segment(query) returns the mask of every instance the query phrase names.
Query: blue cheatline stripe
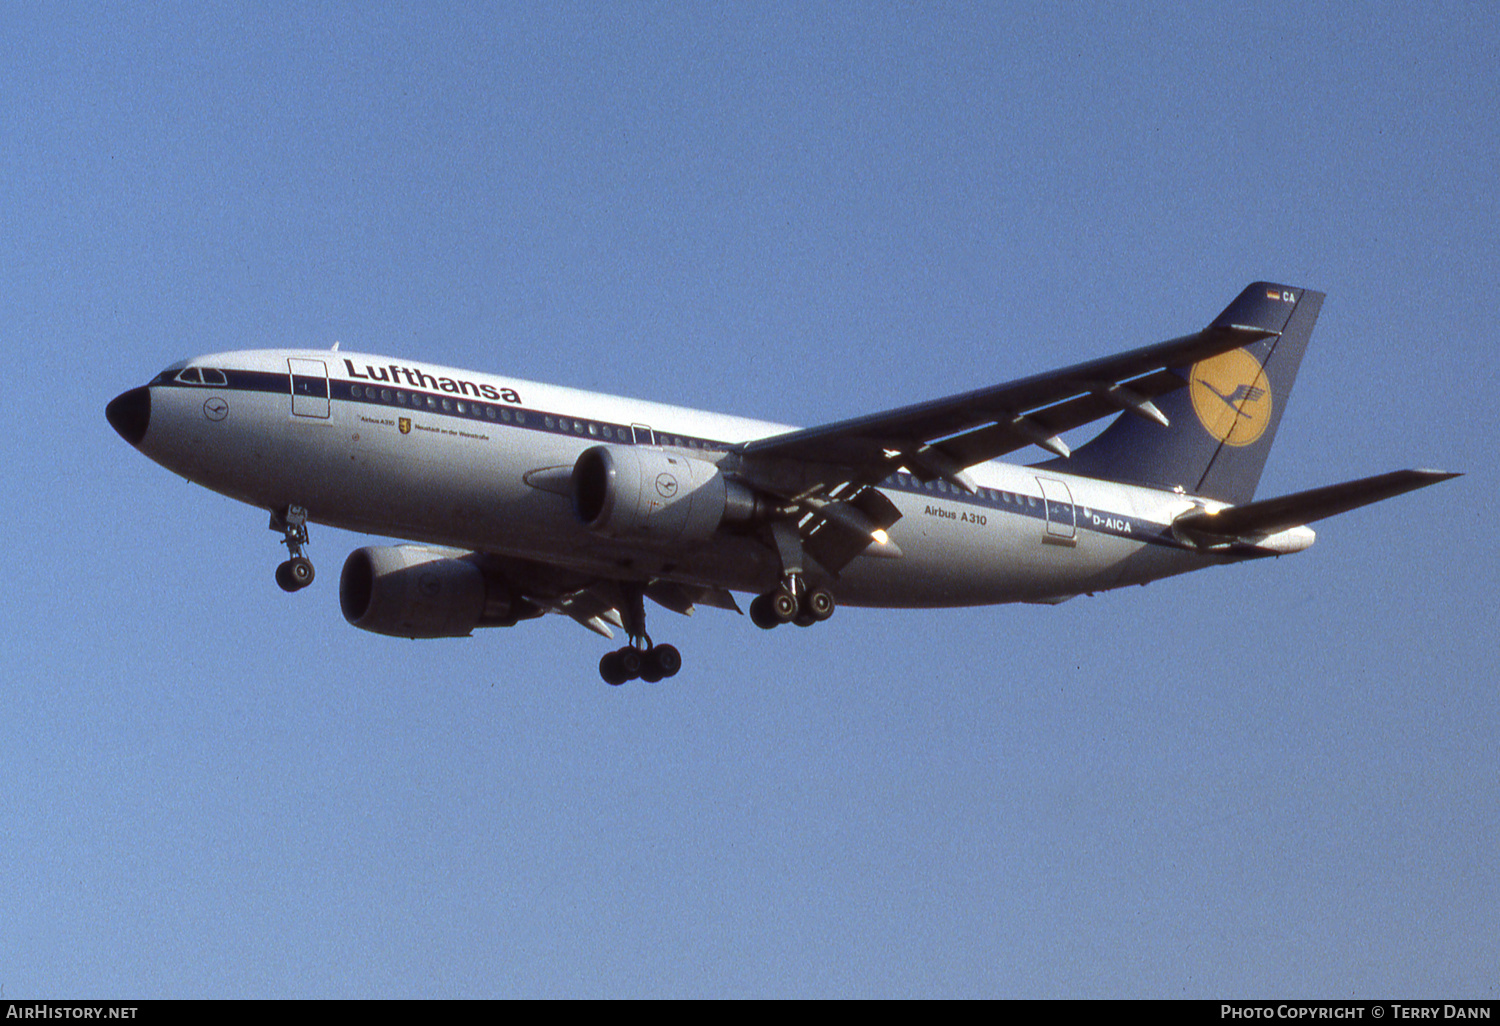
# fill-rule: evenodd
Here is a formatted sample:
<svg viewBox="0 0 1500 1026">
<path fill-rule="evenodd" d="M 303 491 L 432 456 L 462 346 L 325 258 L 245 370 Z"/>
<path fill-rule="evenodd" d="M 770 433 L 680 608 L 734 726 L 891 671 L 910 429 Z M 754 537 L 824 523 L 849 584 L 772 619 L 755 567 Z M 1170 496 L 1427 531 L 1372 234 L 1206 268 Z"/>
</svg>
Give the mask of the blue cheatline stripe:
<svg viewBox="0 0 1500 1026">
<path fill-rule="evenodd" d="M 361 383 L 329 378 L 330 399 L 403 412 L 439 416 L 619 445 L 636 445 L 632 426 L 523 408 L 515 404 L 495 403 L 452 394 Z M 884 490 L 925 497 L 934 502 L 976 507 L 1044 522 L 1048 519 L 1045 498 L 985 487 L 974 496 L 938 480 L 923 483 L 908 473 L 894 473 L 878 484 Z M 1171 534 L 1169 525 L 1074 504 L 1076 530 L 1174 548 L 1187 548 Z M 228 386 L 189 384 L 174 380 L 175 372 L 162 372 L 151 386 L 203 390 L 209 389 L 290 395 L 288 372 L 226 371 Z M 729 451 L 731 443 L 656 431 L 658 445 L 690 450 Z"/>
</svg>

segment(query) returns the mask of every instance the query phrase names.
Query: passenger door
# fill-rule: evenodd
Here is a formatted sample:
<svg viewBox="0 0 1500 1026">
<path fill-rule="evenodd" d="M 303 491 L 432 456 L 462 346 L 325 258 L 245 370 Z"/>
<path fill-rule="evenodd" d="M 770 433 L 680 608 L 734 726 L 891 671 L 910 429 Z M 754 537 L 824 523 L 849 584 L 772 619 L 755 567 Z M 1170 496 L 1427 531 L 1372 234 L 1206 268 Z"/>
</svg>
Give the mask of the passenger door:
<svg viewBox="0 0 1500 1026">
<path fill-rule="evenodd" d="M 294 416 L 328 419 L 330 415 L 329 385 L 326 364 L 319 360 L 289 358 L 291 409 Z"/>
<path fill-rule="evenodd" d="M 1055 544 L 1076 545 L 1076 514 L 1070 491 L 1064 483 L 1058 480 L 1038 477 L 1037 480 L 1041 488 L 1046 517 L 1046 529 L 1044 540 Z"/>
</svg>

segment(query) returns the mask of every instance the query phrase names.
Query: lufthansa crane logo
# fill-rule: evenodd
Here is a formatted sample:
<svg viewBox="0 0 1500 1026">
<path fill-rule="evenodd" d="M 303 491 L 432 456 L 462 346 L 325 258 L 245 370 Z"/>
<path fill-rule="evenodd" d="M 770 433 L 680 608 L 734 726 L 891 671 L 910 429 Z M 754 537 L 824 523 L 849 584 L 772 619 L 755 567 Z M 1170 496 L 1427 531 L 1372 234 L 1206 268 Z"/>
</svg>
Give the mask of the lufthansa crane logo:
<svg viewBox="0 0 1500 1026">
<path fill-rule="evenodd" d="M 1192 404 L 1199 421 L 1208 433 L 1221 442 L 1238 447 L 1250 445 L 1260 438 L 1269 425 L 1274 408 L 1270 382 L 1261 364 L 1245 349 L 1237 349 L 1194 364 L 1191 369 L 1189 387 Z"/>
<path fill-rule="evenodd" d="M 224 420 L 228 416 L 229 408 L 226 400 L 218 396 L 213 396 L 206 400 L 203 407 L 205 415 L 208 420 L 216 422 Z"/>
<path fill-rule="evenodd" d="M 655 486 L 658 493 L 662 498 L 671 499 L 677 494 L 679 485 L 676 477 L 668 473 L 664 472 L 658 475 L 655 481 Z"/>
</svg>

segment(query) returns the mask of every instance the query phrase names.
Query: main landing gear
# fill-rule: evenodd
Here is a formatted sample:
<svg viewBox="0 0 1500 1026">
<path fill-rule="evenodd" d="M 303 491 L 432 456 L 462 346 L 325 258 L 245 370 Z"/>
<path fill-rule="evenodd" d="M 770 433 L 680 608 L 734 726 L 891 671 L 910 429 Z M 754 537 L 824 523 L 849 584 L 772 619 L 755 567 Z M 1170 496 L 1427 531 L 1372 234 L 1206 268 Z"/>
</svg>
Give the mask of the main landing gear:
<svg viewBox="0 0 1500 1026">
<path fill-rule="evenodd" d="M 309 543 L 306 508 L 298 506 L 289 506 L 284 509 L 272 511 L 269 529 L 280 532 L 284 535 L 283 544 L 287 545 L 290 558 L 278 566 L 275 572 L 276 583 L 287 593 L 298 591 L 312 584 L 315 574 L 313 564 L 303 553 L 303 546 Z"/>
<path fill-rule="evenodd" d="M 621 611 L 629 642 L 625 647 L 607 654 L 600 660 L 599 669 L 602 679 L 611 686 L 619 686 L 630 680 L 640 679 L 652 684 L 676 675 L 683 665 L 679 650 L 669 644 L 655 645 L 645 631 L 644 589 L 637 585 L 626 585 Z"/>
<path fill-rule="evenodd" d="M 775 589 L 752 600 L 749 611 L 753 624 L 768 630 L 786 623 L 792 623 L 805 627 L 826 620 L 833 614 L 836 605 L 832 593 L 821 585 L 808 587 L 803 568 L 804 553 L 800 536 L 795 525 L 781 519 L 770 524 L 771 535 L 782 569 L 782 583 Z"/>
<path fill-rule="evenodd" d="M 640 647 L 634 640 L 630 644 L 601 658 L 599 668 L 602 679 L 612 686 L 618 686 L 637 678 L 652 684 L 674 675 L 681 669 L 682 661 L 679 651 L 670 644 L 654 645 L 645 637 L 645 647 Z"/>
<path fill-rule="evenodd" d="M 769 630 L 788 622 L 804 627 L 827 620 L 834 612 L 836 604 L 832 593 L 822 586 L 808 588 L 801 575 L 789 575 L 779 587 L 752 600 L 749 609 L 751 619 L 757 626 Z"/>
</svg>

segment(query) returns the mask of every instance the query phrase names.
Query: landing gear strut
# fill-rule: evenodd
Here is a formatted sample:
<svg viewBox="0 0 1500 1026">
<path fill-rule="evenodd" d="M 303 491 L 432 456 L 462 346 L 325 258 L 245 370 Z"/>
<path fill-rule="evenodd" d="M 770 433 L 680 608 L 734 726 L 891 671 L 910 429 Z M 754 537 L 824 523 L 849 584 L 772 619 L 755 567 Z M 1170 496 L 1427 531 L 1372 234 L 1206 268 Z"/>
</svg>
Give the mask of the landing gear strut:
<svg viewBox="0 0 1500 1026">
<path fill-rule="evenodd" d="M 599 671 L 603 681 L 612 686 L 618 686 L 637 678 L 652 684 L 675 675 L 681 669 L 682 659 L 678 650 L 670 644 L 655 645 L 645 630 L 644 589 L 637 585 L 627 585 L 621 611 L 629 641 L 625 647 L 607 654 L 600 660 Z"/>
<path fill-rule="evenodd" d="M 803 571 L 803 550 L 800 536 L 794 524 L 788 521 L 776 521 L 771 524 L 772 536 L 782 568 L 782 583 L 775 589 L 752 600 L 749 611 L 752 620 L 757 626 L 768 630 L 785 623 L 793 623 L 805 627 L 828 619 L 834 612 L 836 605 L 833 594 L 821 585 L 808 588 Z"/>
<path fill-rule="evenodd" d="M 311 584 L 315 575 L 313 564 L 303 553 L 303 547 L 309 543 L 306 508 L 298 506 L 289 506 L 282 510 L 272 510 L 269 529 L 284 534 L 283 544 L 287 545 L 290 558 L 278 566 L 275 573 L 276 582 L 286 592 L 296 592 Z"/>
</svg>

